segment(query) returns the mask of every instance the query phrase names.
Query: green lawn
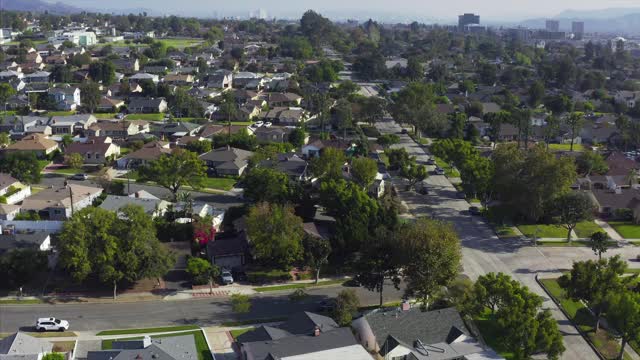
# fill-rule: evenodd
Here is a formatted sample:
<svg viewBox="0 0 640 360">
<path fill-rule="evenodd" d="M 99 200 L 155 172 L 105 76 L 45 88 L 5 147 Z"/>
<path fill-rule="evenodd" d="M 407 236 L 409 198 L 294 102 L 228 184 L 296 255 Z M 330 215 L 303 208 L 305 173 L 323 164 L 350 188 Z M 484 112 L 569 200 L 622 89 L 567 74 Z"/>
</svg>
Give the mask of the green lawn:
<svg viewBox="0 0 640 360">
<path fill-rule="evenodd" d="M 535 236 L 538 238 L 567 238 L 567 231 L 564 227 L 557 225 L 534 224 L 532 225 L 517 225 L 518 229 L 526 236 L 531 238 Z"/>
<path fill-rule="evenodd" d="M 164 113 L 151 113 L 149 114 L 130 114 L 126 116 L 127 121 L 128 120 L 137 120 L 156 121 L 160 121 L 164 119 L 165 115 Z"/>
<path fill-rule="evenodd" d="M 47 116 L 67 116 L 74 115 L 76 112 L 72 110 L 73 111 L 49 111 L 47 112 Z"/>
<path fill-rule="evenodd" d="M 426 138 L 420 138 L 414 137 L 413 140 L 422 145 L 428 145 L 428 139 Z"/>
<path fill-rule="evenodd" d="M 36 160 L 38 161 L 38 165 L 41 170 L 42 171 L 45 167 L 51 163 L 51 161 L 47 160 Z"/>
<path fill-rule="evenodd" d="M 580 247 L 591 246 L 590 242 L 585 240 L 575 240 L 570 243 L 565 240 L 561 241 L 536 241 L 537 245 L 541 246 L 550 247 Z M 617 241 L 609 241 L 608 243 L 610 247 L 617 246 Z"/>
<path fill-rule="evenodd" d="M 83 173 L 84 171 L 83 169 L 73 168 L 58 168 L 52 171 L 52 172 L 57 174 L 68 175 L 72 175 L 80 173 Z"/>
<path fill-rule="evenodd" d="M 549 144 L 549 149 L 552 151 L 570 151 L 570 144 Z M 578 151 L 576 152 L 584 151 L 584 148 L 582 144 L 574 144 L 573 149 L 573 151 Z"/>
<path fill-rule="evenodd" d="M 253 289 L 258 292 L 263 292 L 278 291 L 303 288 L 318 286 L 323 286 L 341 284 L 346 281 L 343 279 L 339 279 L 337 280 L 333 280 L 321 281 L 317 284 L 313 283 L 301 283 L 273 286 L 258 287 Z"/>
<path fill-rule="evenodd" d="M 393 302 L 383 303 L 382 308 L 397 308 L 401 306 L 402 302 L 400 301 L 397 301 Z M 370 305 L 366 306 L 361 306 L 357 309 L 361 312 L 372 310 L 380 308 L 380 306 L 378 305 Z"/>
<path fill-rule="evenodd" d="M 155 336 L 151 338 L 162 338 L 167 337 L 178 336 L 193 335 L 194 337 L 196 348 L 198 352 L 198 360 L 213 360 L 211 353 L 211 351 L 207 345 L 207 343 L 202 331 L 198 330 L 196 331 L 183 333 L 173 334 L 167 334 Z M 112 343 L 114 339 L 108 339 L 102 341 L 102 349 L 107 350 L 112 349 Z M 131 337 L 133 338 L 117 339 L 120 340 L 133 340 L 140 339 L 143 337 Z"/>
<path fill-rule="evenodd" d="M 234 339 L 237 339 L 237 337 L 247 332 L 251 331 L 255 329 L 254 327 L 250 327 L 248 328 L 233 330 L 231 330 L 230 333 Z"/>
<path fill-rule="evenodd" d="M 630 222 L 614 221 L 609 221 L 609 225 L 613 227 L 623 238 L 628 239 L 640 239 L 640 225 L 637 225 Z"/>
<path fill-rule="evenodd" d="M 249 325 L 265 323 L 271 323 L 287 321 L 288 317 L 274 317 L 272 318 L 252 319 L 246 320 L 221 322 L 221 326 L 229 327 Z"/>
<path fill-rule="evenodd" d="M 592 221 L 583 221 L 585 222 L 578 223 L 578 224 L 574 230 L 578 237 L 581 238 L 590 238 L 593 233 L 597 232 L 602 231 L 602 228 L 594 222 Z"/>
<path fill-rule="evenodd" d="M 182 48 L 194 46 L 198 45 L 203 42 L 203 39 L 195 38 L 188 38 L 186 39 L 157 39 L 157 41 L 164 43 L 167 47 Z M 115 47 L 148 47 L 150 44 L 142 43 L 137 43 L 131 42 L 127 44 L 124 40 L 114 42 L 102 44 L 103 45 L 111 45 Z"/>
<path fill-rule="evenodd" d="M 501 356 L 508 360 L 514 359 L 514 355 L 512 352 L 508 352 L 500 342 L 499 340 L 500 336 L 500 330 L 496 321 L 493 315 L 487 310 L 487 311 L 480 316 L 473 318 L 485 342 Z"/>
<path fill-rule="evenodd" d="M 493 225 L 494 230 L 499 238 L 508 238 L 515 237 L 519 236 L 513 228 L 513 226 L 505 225 Z"/>
<path fill-rule="evenodd" d="M 443 160 L 435 156 L 433 156 L 436 162 L 437 166 L 445 170 L 445 176 L 450 178 L 455 177 L 460 177 L 460 174 L 458 170 L 453 167 L 452 167 Z"/>
<path fill-rule="evenodd" d="M 24 300 L 0 300 L 0 305 L 13 305 L 22 304 L 26 305 L 31 304 L 39 304 L 43 303 L 43 301 L 39 299 L 26 299 Z"/>
<path fill-rule="evenodd" d="M 248 126 L 254 123 L 250 121 L 233 121 L 232 120 L 231 125 L 244 126 Z M 217 125 L 221 125 L 223 126 L 228 125 L 228 122 L 224 121 L 220 121 L 215 123 Z"/>
<path fill-rule="evenodd" d="M 233 178 L 216 178 L 206 177 L 203 183 L 203 187 L 212 189 L 216 189 L 223 190 L 227 191 L 233 188 L 233 185 L 238 181 Z"/>
<path fill-rule="evenodd" d="M 134 334 L 155 333 L 176 331 L 193 330 L 198 329 L 198 326 L 192 325 L 187 325 L 183 326 L 163 327 L 150 328 L 134 329 L 112 330 L 102 331 L 96 334 L 100 336 L 109 335 L 121 335 Z"/>
</svg>

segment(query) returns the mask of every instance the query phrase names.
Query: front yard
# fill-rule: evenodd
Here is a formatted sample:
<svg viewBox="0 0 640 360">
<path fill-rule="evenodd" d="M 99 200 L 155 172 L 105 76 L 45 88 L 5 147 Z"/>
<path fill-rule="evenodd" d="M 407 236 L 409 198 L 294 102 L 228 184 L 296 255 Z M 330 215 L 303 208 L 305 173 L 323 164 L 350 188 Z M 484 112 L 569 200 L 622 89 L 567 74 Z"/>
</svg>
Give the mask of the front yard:
<svg viewBox="0 0 640 360">
<path fill-rule="evenodd" d="M 536 237 L 537 238 L 559 238 L 566 239 L 567 235 L 567 229 L 561 225 L 555 224 L 530 224 L 528 225 L 517 225 L 518 229 L 526 236 L 530 238 Z M 577 225 L 574 231 L 579 238 L 590 238 L 593 233 L 602 230 L 595 222 L 589 221 L 585 221 L 577 224 Z"/>
<path fill-rule="evenodd" d="M 613 227 L 623 238 L 628 239 L 640 239 L 640 225 L 634 224 L 630 222 L 616 221 L 609 221 L 609 225 Z"/>
<path fill-rule="evenodd" d="M 554 151 L 570 151 L 571 144 L 549 144 L 549 150 Z M 579 152 L 584 151 L 584 148 L 582 144 L 574 144 L 573 147 L 573 151 L 575 152 Z"/>
<path fill-rule="evenodd" d="M 435 156 L 433 156 L 434 160 L 435 160 L 438 167 L 442 168 L 445 172 L 445 176 L 449 178 L 456 178 L 460 177 L 460 173 L 459 172 L 456 168 L 451 166 L 443 160 Z"/>
<path fill-rule="evenodd" d="M 205 188 L 223 190 L 227 191 L 232 189 L 237 180 L 233 178 L 221 178 L 205 177 L 203 183 L 203 187 Z"/>
</svg>

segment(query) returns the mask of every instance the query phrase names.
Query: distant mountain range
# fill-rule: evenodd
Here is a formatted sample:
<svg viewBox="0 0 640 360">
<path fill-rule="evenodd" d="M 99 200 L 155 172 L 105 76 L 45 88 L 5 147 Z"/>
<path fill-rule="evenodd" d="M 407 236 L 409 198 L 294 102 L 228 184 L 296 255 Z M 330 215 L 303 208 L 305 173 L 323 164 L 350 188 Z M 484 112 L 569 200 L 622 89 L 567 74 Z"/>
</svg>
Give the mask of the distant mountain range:
<svg viewBox="0 0 640 360">
<path fill-rule="evenodd" d="M 560 27 L 561 31 L 571 31 L 571 21 L 585 21 L 585 32 L 590 33 L 596 32 L 603 33 L 630 34 L 640 34 L 640 9 L 636 9 L 637 13 L 629 13 L 618 16 L 606 17 L 589 17 L 589 12 L 579 12 L 567 11 L 552 19 L 560 21 Z M 545 28 L 545 19 L 531 19 L 521 22 L 519 25 L 531 28 Z M 580 16 L 580 13 L 584 13 L 586 16 Z"/>
<path fill-rule="evenodd" d="M 60 2 L 52 3 L 39 0 L 3 0 L 0 2 L 2 10 L 24 11 L 41 12 L 47 12 L 55 14 L 66 14 L 77 13 L 83 11 L 82 9 Z"/>
</svg>

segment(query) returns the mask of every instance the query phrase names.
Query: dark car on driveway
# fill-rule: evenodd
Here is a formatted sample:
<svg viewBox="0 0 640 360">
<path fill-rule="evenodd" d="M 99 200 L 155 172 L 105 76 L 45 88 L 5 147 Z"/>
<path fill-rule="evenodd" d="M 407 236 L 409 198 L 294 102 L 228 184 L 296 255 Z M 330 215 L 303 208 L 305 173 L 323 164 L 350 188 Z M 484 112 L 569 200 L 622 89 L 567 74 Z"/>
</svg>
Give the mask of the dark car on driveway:
<svg viewBox="0 0 640 360">
<path fill-rule="evenodd" d="M 436 165 L 436 161 L 432 158 L 431 158 L 427 161 L 427 165 Z"/>
<path fill-rule="evenodd" d="M 480 209 L 476 206 L 470 206 L 469 209 L 469 214 L 472 215 L 481 215 Z"/>
</svg>

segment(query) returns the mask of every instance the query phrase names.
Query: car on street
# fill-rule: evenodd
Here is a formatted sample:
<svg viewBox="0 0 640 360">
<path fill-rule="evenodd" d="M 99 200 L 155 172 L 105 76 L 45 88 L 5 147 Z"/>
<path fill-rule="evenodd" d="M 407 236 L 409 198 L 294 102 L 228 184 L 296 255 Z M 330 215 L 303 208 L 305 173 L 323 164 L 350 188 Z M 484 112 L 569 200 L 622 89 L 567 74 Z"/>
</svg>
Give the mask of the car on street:
<svg viewBox="0 0 640 360">
<path fill-rule="evenodd" d="M 444 169 L 440 168 L 441 167 L 436 167 L 434 171 L 436 175 L 445 175 L 445 173 Z"/>
<path fill-rule="evenodd" d="M 472 215 L 479 215 L 481 214 L 480 209 L 476 206 L 470 206 L 469 209 L 469 214 Z"/>
<path fill-rule="evenodd" d="M 83 181 L 88 179 L 88 175 L 84 173 L 77 173 L 79 174 L 75 174 L 70 177 L 71 180 L 78 180 Z"/>
<path fill-rule="evenodd" d="M 401 134 L 407 134 L 408 133 L 407 129 L 402 128 L 404 129 L 401 130 Z"/>
<path fill-rule="evenodd" d="M 221 280 L 223 285 L 227 285 L 235 283 L 234 282 L 234 281 L 231 271 L 227 270 L 228 269 L 223 269 L 221 273 Z"/>
<path fill-rule="evenodd" d="M 465 193 L 461 191 L 456 193 L 456 197 L 459 199 L 465 199 L 466 197 Z"/>
<path fill-rule="evenodd" d="M 125 115 L 123 113 L 119 113 L 115 115 L 116 119 L 124 119 Z"/>
<path fill-rule="evenodd" d="M 261 127 L 265 124 L 264 123 L 263 121 L 257 121 L 252 125 L 255 125 L 255 127 Z"/>
<path fill-rule="evenodd" d="M 272 125 L 272 123 L 270 122 L 265 122 L 264 125 L 264 127 L 271 127 Z"/>
<path fill-rule="evenodd" d="M 58 319 L 53 317 L 47 318 L 38 318 L 35 327 L 36 331 L 64 331 L 69 329 L 69 322 L 65 320 Z"/>
<path fill-rule="evenodd" d="M 436 161 L 432 158 L 431 158 L 427 161 L 427 165 L 436 165 Z"/>
</svg>

